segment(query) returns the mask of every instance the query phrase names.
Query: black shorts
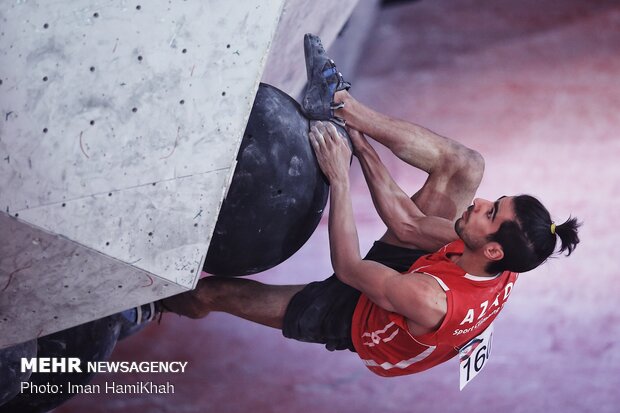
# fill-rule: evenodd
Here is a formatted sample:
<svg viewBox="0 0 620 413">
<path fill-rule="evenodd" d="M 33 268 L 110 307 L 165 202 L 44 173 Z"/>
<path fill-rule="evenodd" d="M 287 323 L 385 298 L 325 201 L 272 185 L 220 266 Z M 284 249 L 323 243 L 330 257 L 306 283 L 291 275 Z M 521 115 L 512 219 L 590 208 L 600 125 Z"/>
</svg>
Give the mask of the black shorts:
<svg viewBox="0 0 620 413">
<path fill-rule="evenodd" d="M 348 349 L 355 352 L 351 338 L 351 327 L 353 314 L 360 296 L 359 291 L 343 283 L 333 275 L 324 281 L 310 283 L 292 298 L 287 308 L 284 318 L 282 331 L 284 336 L 300 341 L 324 344 L 329 351 Z M 429 253 L 422 250 L 415 250 L 396 246 L 376 241 L 364 259 L 379 262 L 399 272 L 406 272 L 418 258 Z"/>
</svg>

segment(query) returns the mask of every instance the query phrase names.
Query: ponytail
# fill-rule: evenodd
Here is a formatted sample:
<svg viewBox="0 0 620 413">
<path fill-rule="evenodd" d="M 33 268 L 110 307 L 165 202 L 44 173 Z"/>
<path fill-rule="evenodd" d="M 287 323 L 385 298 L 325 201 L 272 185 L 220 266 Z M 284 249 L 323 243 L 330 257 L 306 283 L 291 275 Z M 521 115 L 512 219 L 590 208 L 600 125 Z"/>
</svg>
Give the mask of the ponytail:
<svg viewBox="0 0 620 413">
<path fill-rule="evenodd" d="M 581 225 L 576 218 L 569 217 L 569 219 L 562 224 L 555 227 L 555 232 L 560 239 L 561 245 L 558 251 L 559 255 L 560 254 L 567 250 L 566 256 L 570 256 L 576 246 L 580 241 L 578 235 L 578 229 Z"/>
</svg>

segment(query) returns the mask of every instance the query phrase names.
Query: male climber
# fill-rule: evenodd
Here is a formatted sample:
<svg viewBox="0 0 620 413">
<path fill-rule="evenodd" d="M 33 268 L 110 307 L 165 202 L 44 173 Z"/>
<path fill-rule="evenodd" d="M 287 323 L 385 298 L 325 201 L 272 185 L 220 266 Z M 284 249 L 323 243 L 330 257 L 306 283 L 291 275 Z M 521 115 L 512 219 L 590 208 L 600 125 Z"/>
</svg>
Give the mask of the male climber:
<svg viewBox="0 0 620 413">
<path fill-rule="evenodd" d="M 326 280 L 305 285 L 269 285 L 246 279 L 207 277 L 200 280 L 195 290 L 162 300 L 166 310 L 197 319 L 212 311 L 222 311 L 282 330 L 285 337 L 323 344 L 330 350 L 348 349 L 357 352 L 365 365 L 378 375 L 393 376 L 420 372 L 452 358 L 467 344 L 484 335 L 510 295 L 518 273 L 528 271 L 543 263 L 555 250 L 559 238 L 558 254 L 565 251 L 570 255 L 578 242 L 576 218 L 556 226 L 543 204 L 529 195 L 504 196 L 492 201 L 472 199 L 483 175 L 483 158 L 476 152 L 420 126 L 394 119 L 376 112 L 356 101 L 348 92 L 349 87 L 326 54 L 317 36 L 307 35 L 304 40 L 308 85 L 301 106 L 308 117 L 319 121 L 311 127 L 309 138 L 322 170 L 330 182 L 329 238 L 334 275 Z M 365 258 L 361 259 L 349 188 L 349 161 L 351 152 L 330 121 L 346 125 L 355 154 L 361 166 L 377 210 L 388 230 L 373 246 Z M 384 145 L 405 162 L 428 173 L 428 178 L 420 190 L 410 198 L 394 182 L 365 135 Z"/>
</svg>

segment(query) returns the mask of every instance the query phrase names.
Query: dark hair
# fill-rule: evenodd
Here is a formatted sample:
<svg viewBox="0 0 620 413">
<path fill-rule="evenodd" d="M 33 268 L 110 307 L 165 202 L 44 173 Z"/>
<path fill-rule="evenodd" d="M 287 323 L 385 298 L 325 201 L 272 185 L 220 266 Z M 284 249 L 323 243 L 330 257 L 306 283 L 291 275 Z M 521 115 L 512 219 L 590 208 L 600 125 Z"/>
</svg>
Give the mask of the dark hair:
<svg viewBox="0 0 620 413">
<path fill-rule="evenodd" d="M 581 224 L 574 218 L 570 218 L 560 225 L 556 225 L 553 234 L 551 229 L 553 223 L 548 211 L 537 198 L 528 195 L 518 195 L 513 198 L 513 202 L 516 220 L 503 222 L 497 232 L 489 236 L 489 240 L 497 242 L 503 247 L 504 255 L 502 260 L 489 262 L 485 270 L 491 274 L 503 271 L 525 272 L 535 268 L 547 260 L 555 251 L 557 238 L 560 237 L 561 245 L 557 253 L 560 254 L 566 251 L 566 256 L 571 254 L 579 242 L 578 229 Z"/>
</svg>

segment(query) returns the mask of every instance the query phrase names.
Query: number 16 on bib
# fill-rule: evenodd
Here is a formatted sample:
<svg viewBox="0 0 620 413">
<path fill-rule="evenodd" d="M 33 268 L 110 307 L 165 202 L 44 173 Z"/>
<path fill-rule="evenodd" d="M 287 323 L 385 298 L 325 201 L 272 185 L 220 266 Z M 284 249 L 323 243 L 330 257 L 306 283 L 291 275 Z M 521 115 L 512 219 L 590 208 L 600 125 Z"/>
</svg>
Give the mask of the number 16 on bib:
<svg viewBox="0 0 620 413">
<path fill-rule="evenodd" d="M 460 391 L 472 380 L 473 380 L 488 362 L 491 351 L 491 344 L 493 336 L 493 323 L 487 329 L 464 345 L 459 351 L 460 367 Z"/>
</svg>

